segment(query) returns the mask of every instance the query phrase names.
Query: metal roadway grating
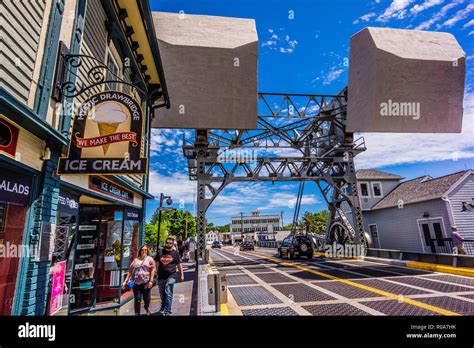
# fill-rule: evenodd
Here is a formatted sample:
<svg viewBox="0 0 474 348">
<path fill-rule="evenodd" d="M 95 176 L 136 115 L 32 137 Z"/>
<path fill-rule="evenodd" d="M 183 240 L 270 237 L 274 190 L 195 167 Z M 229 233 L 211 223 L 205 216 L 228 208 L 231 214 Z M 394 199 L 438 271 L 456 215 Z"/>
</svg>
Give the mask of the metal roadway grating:
<svg viewBox="0 0 474 348">
<path fill-rule="evenodd" d="M 338 304 L 330 304 L 316 305 L 304 306 L 302 307 L 313 315 L 318 316 L 366 316 L 371 314 L 364 311 L 349 304 L 342 303 Z"/>
<path fill-rule="evenodd" d="M 251 272 L 254 273 L 272 272 L 273 272 L 272 268 L 260 266 L 258 267 L 246 267 L 246 270 Z"/>
<path fill-rule="evenodd" d="M 474 294 L 470 294 L 468 295 L 462 295 L 462 297 L 474 300 Z"/>
<path fill-rule="evenodd" d="M 275 283 L 285 283 L 294 282 L 296 281 L 286 276 L 279 273 L 264 273 L 258 274 L 257 272 L 256 276 L 260 278 L 263 281 L 268 284 Z"/>
<path fill-rule="evenodd" d="M 380 297 L 381 295 L 368 291 L 349 285 L 336 281 L 332 281 L 330 282 L 321 282 L 316 284 L 321 287 L 337 294 L 351 299 L 360 298 L 367 298 Z"/>
<path fill-rule="evenodd" d="M 421 298 L 417 298 L 417 301 L 423 302 L 428 304 L 446 309 L 460 314 L 469 315 L 474 315 L 474 303 L 446 296 L 439 296 L 441 297 Z"/>
<path fill-rule="evenodd" d="M 385 277 L 394 276 L 394 274 L 371 268 L 358 267 L 356 268 L 346 269 L 348 270 L 366 275 L 369 277 Z"/>
<path fill-rule="evenodd" d="M 456 284 L 470 286 L 474 287 L 474 278 L 465 277 L 461 277 L 449 275 L 433 275 L 431 276 L 427 276 L 423 278 L 428 279 L 430 279 L 444 281 Z"/>
<path fill-rule="evenodd" d="M 394 300 L 385 300 L 383 301 L 374 301 L 360 302 L 365 306 L 369 307 L 387 315 L 394 316 L 427 316 L 436 315 L 438 314 L 424 309 Z"/>
<path fill-rule="evenodd" d="M 367 276 L 350 273 L 344 271 L 340 269 L 336 269 L 338 270 L 321 270 L 322 273 L 324 273 L 335 276 L 336 277 L 344 279 L 350 279 L 367 278 Z"/>
<path fill-rule="evenodd" d="M 330 300 L 334 300 L 335 298 L 331 296 L 303 284 L 282 284 L 280 285 L 271 285 L 276 289 L 282 293 L 287 296 L 289 301 L 300 302 L 323 301 Z"/>
<path fill-rule="evenodd" d="M 256 309 L 242 310 L 242 314 L 245 316 L 296 316 L 299 314 L 289 307 L 281 307 L 279 308 L 270 308 Z"/>
<path fill-rule="evenodd" d="M 244 274 L 240 275 L 229 275 L 225 278 L 227 278 L 228 285 L 244 285 L 257 284 L 257 282 L 249 276 Z"/>
<path fill-rule="evenodd" d="M 320 275 L 305 271 L 298 271 L 293 273 L 289 273 L 290 275 L 306 280 L 329 280 L 329 278 L 324 277 Z"/>
<path fill-rule="evenodd" d="M 226 275 L 229 274 L 240 274 L 244 272 L 240 269 L 236 268 L 217 268 L 219 273 L 222 274 Z"/>
<path fill-rule="evenodd" d="M 347 265 L 342 263 L 334 262 L 318 262 L 317 265 L 319 267 L 326 267 L 324 266 L 332 267 L 340 269 L 341 268 L 350 268 L 355 266 L 353 265 Z"/>
<path fill-rule="evenodd" d="M 430 292 L 412 288 L 399 284 L 390 283 L 383 280 L 377 279 L 367 279 L 365 280 L 354 280 L 354 282 L 358 283 L 388 292 L 397 295 L 404 295 L 425 294 L 429 294 Z"/>
<path fill-rule="evenodd" d="M 432 281 L 425 279 L 415 278 L 410 277 L 406 278 L 389 278 L 392 280 L 399 282 L 416 286 L 444 293 L 449 292 L 455 292 L 472 291 L 472 288 L 468 288 L 461 286 L 443 283 Z"/>
<path fill-rule="evenodd" d="M 230 287 L 229 290 L 239 306 L 251 306 L 255 305 L 276 304 L 283 303 L 270 292 L 261 286 L 248 286 L 246 287 Z"/>
<path fill-rule="evenodd" d="M 403 274 L 404 275 L 421 275 L 430 274 L 433 272 L 419 270 L 415 269 L 405 268 L 390 266 L 376 266 L 378 267 L 373 267 L 375 268 L 382 271 L 389 271 Z"/>
</svg>

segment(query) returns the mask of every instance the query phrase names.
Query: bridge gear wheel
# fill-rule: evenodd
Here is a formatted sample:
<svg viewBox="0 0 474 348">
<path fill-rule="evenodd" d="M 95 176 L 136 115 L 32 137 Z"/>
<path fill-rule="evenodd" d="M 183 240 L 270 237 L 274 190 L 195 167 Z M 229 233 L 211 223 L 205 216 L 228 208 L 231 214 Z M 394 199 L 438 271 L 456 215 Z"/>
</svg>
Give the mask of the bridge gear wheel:
<svg viewBox="0 0 474 348">
<path fill-rule="evenodd" d="M 343 245 L 350 242 L 352 238 L 347 227 L 342 223 L 337 221 L 332 224 L 330 228 L 329 239 L 330 244 L 336 243 L 337 244 L 343 244 Z"/>
</svg>

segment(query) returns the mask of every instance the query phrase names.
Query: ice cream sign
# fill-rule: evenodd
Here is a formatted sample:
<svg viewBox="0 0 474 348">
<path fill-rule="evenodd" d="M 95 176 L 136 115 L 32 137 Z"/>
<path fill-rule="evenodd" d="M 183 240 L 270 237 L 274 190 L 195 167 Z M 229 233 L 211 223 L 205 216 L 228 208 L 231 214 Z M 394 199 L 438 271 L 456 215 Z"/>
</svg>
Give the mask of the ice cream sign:
<svg viewBox="0 0 474 348">
<path fill-rule="evenodd" d="M 81 106 L 74 121 L 70 144 L 68 157 L 59 159 L 58 174 L 146 174 L 147 168 L 147 159 L 141 157 L 141 149 L 143 118 L 143 113 L 139 103 L 131 96 L 121 92 L 114 91 L 112 92 L 102 92 L 88 98 Z"/>
</svg>

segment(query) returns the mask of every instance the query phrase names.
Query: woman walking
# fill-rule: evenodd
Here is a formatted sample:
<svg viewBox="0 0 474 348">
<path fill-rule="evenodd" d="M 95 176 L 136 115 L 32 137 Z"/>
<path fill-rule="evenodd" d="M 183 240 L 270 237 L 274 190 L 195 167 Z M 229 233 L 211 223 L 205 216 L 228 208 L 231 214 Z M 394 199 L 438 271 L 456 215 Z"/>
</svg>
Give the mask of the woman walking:
<svg viewBox="0 0 474 348">
<path fill-rule="evenodd" d="M 151 289 L 153 286 L 153 281 L 156 270 L 156 264 L 153 258 L 149 254 L 149 250 L 145 245 L 140 247 L 138 253 L 138 257 L 134 259 L 130 266 L 128 274 L 121 288 L 125 291 L 133 289 L 134 297 L 134 303 L 135 315 L 140 316 L 141 300 L 143 295 L 144 307 L 147 315 L 151 315 L 149 307 L 151 296 Z M 135 283 L 130 285 L 131 281 Z"/>
</svg>

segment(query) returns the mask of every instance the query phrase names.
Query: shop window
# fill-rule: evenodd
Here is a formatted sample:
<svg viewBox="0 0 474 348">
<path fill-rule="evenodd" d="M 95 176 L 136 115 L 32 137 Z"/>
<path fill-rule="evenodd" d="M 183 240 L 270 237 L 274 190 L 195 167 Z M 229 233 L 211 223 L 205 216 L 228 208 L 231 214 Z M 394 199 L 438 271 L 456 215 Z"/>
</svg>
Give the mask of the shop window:
<svg viewBox="0 0 474 348">
<path fill-rule="evenodd" d="M 11 315 L 16 288 L 16 282 L 18 273 L 19 261 L 24 255 L 25 252 L 29 252 L 29 248 L 24 248 L 23 242 L 23 238 L 32 188 L 32 177 L 2 168 L 0 170 L 0 244 L 3 246 L 0 255 L 0 315 Z"/>
<path fill-rule="evenodd" d="M 1 204 L 0 202 L 0 233 L 5 233 L 6 223 L 7 205 L 5 204 Z"/>
<path fill-rule="evenodd" d="M 96 268 L 99 236 L 100 236 L 100 221 L 101 214 L 100 207 L 96 206 L 80 206 L 79 223 L 75 244 L 74 269 L 73 267 L 70 310 L 77 310 L 86 309 L 92 307 L 94 303 L 94 292 L 96 285 Z"/>
</svg>

